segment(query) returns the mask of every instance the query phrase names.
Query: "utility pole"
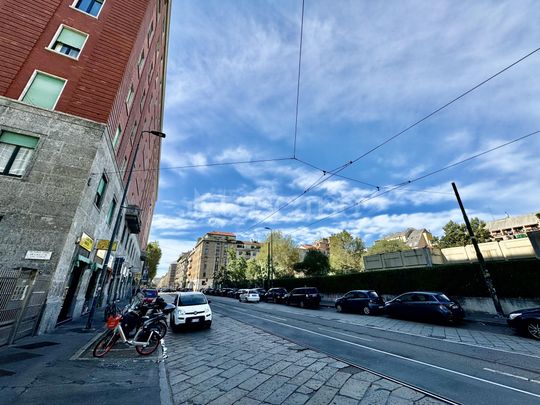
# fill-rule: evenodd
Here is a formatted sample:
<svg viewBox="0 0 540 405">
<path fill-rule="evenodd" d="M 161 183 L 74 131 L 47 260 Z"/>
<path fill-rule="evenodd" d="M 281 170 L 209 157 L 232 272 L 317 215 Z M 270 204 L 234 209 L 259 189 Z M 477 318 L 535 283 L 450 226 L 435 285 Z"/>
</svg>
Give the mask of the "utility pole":
<svg viewBox="0 0 540 405">
<path fill-rule="evenodd" d="M 477 240 L 470 223 L 462 202 L 455 183 L 452 181 L 452 186 L 455 194 L 464 219 L 468 232 L 475 250 L 476 254 L 484 280 L 492 299 L 494 305 L 498 315 L 504 318 L 504 312 L 492 281 L 490 273 L 486 267 L 484 259 L 479 247 Z"/>
<path fill-rule="evenodd" d="M 270 234 L 268 250 L 267 255 L 267 272 L 266 289 L 269 290 L 270 288 L 270 282 L 271 262 L 271 257 L 272 237 L 272 229 L 269 227 L 265 227 L 265 229 L 270 230 Z"/>
</svg>

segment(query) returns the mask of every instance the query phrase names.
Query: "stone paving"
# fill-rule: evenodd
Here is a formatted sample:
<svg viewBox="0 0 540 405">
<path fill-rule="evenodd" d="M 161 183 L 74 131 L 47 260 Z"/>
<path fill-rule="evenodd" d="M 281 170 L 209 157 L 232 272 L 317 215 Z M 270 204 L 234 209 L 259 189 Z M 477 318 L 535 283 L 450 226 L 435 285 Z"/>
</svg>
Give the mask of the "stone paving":
<svg viewBox="0 0 540 405">
<path fill-rule="evenodd" d="M 385 404 L 399 405 L 416 404 L 423 405 L 443 403 L 424 394 L 357 368 L 230 318 L 215 313 L 211 330 L 189 331 L 179 334 L 172 334 L 167 338 L 168 358 L 165 362 L 174 404 L 210 404 L 214 405 L 243 404 L 255 405 L 260 404 L 315 405 L 338 404 Z"/>
<path fill-rule="evenodd" d="M 323 310 L 315 311 L 308 311 L 294 307 L 278 306 L 261 303 L 261 308 L 266 305 L 272 306 L 274 315 L 278 315 L 281 312 L 300 314 L 304 317 L 309 317 L 329 320 L 343 324 L 362 326 L 382 330 L 438 339 L 447 341 L 524 354 L 540 357 L 540 344 L 535 340 L 516 335 L 509 335 L 470 329 L 458 326 L 450 326 L 434 325 L 390 318 L 385 316 L 367 316 L 354 314 L 331 312 Z"/>
</svg>

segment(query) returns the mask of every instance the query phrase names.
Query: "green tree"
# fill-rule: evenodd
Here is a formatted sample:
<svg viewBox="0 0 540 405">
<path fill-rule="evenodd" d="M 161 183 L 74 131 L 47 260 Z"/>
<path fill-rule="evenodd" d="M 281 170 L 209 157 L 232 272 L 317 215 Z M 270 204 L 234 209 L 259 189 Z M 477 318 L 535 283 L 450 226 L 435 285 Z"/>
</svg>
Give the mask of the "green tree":
<svg viewBox="0 0 540 405">
<path fill-rule="evenodd" d="M 158 241 L 154 241 L 147 244 L 147 250 L 146 248 L 147 258 L 147 262 L 149 269 L 148 279 L 151 280 L 156 276 L 158 266 L 162 256 L 162 252 Z"/>
<path fill-rule="evenodd" d="M 299 257 L 296 245 L 290 236 L 285 236 L 279 231 L 271 231 L 272 245 L 272 257 L 274 273 L 274 278 L 291 277 L 294 275 L 294 266 L 298 261 Z M 269 243 L 270 245 L 270 235 L 263 243 L 259 253 L 256 258 L 258 265 L 267 270 Z"/>
<path fill-rule="evenodd" d="M 303 272 L 307 276 L 316 276 L 329 274 L 328 273 L 330 269 L 329 259 L 326 255 L 319 251 L 315 250 L 309 250 L 306 254 L 302 262 L 297 263 L 294 267 L 296 271 Z"/>
<path fill-rule="evenodd" d="M 368 249 L 367 254 L 369 255 L 398 252 L 412 250 L 406 243 L 400 240 L 379 240 L 374 243 L 373 246 Z"/>
<path fill-rule="evenodd" d="M 261 266 L 259 262 L 255 258 L 247 260 L 247 264 L 246 275 L 247 279 L 252 281 L 258 285 L 263 285 L 264 281 L 266 278 L 266 268 Z"/>
<path fill-rule="evenodd" d="M 236 251 L 234 248 L 230 248 L 227 252 L 228 257 L 227 266 L 227 270 L 228 276 L 234 285 L 239 285 L 245 283 L 246 279 L 247 261 L 242 257 L 237 257 Z"/>
<path fill-rule="evenodd" d="M 461 224 L 451 221 L 449 221 L 443 228 L 444 235 L 436 240 L 436 244 L 441 248 L 448 248 L 452 247 L 465 246 L 472 243 L 465 223 Z M 471 226 L 478 242 L 481 243 L 489 241 L 491 237 L 490 233 L 486 226 L 485 222 L 476 217 L 475 217 L 470 220 Z"/>
<path fill-rule="evenodd" d="M 365 251 L 365 245 L 361 238 L 352 236 L 348 231 L 344 230 L 329 237 L 330 253 L 330 258 L 329 260 L 330 266 L 335 273 L 347 273 L 353 271 L 363 271 L 363 265 L 362 256 Z"/>
</svg>

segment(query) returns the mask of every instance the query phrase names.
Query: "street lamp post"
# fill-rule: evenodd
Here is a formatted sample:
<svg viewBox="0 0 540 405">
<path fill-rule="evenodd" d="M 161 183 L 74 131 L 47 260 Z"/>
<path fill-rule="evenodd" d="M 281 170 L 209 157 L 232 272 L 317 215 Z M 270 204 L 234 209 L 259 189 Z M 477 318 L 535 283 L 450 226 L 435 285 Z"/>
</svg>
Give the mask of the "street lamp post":
<svg viewBox="0 0 540 405">
<path fill-rule="evenodd" d="M 137 155 L 142 137 L 144 133 L 148 133 L 157 136 L 161 138 L 165 138 L 165 134 L 158 131 L 145 131 L 147 130 L 141 132 L 141 134 L 138 140 L 128 174 L 128 177 L 126 182 L 116 218 L 114 227 L 108 245 L 107 251 L 103 263 L 100 276 L 100 283 L 98 287 L 97 296 L 95 296 L 89 313 L 85 329 L 91 329 L 93 320 L 97 306 L 97 302 L 101 299 L 105 285 L 107 267 L 112 251 L 113 244 L 121 224 L 122 212 L 127 195 Z"/>
<path fill-rule="evenodd" d="M 270 285 L 271 271 L 273 272 L 273 267 L 272 246 L 272 229 L 269 227 L 265 227 L 265 229 L 270 230 L 270 236 L 267 261 L 267 290 L 270 289 Z"/>
</svg>

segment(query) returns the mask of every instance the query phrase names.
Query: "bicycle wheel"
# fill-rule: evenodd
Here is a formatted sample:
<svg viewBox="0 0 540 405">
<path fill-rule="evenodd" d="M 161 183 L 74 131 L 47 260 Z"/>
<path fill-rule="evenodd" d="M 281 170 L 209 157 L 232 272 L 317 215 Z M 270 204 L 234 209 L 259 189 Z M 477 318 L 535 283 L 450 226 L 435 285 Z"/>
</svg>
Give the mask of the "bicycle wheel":
<svg viewBox="0 0 540 405">
<path fill-rule="evenodd" d="M 94 347 L 93 352 L 93 357 L 102 357 L 109 352 L 114 345 L 118 339 L 118 334 L 113 330 L 109 330 L 97 343 Z"/>
<path fill-rule="evenodd" d="M 143 346 L 135 346 L 136 351 L 141 355 L 149 355 L 155 352 L 159 345 L 161 341 L 160 331 L 158 327 L 153 327 L 146 332 L 141 334 L 139 341 L 147 341 L 150 335 L 150 338 L 147 345 Z"/>
</svg>

